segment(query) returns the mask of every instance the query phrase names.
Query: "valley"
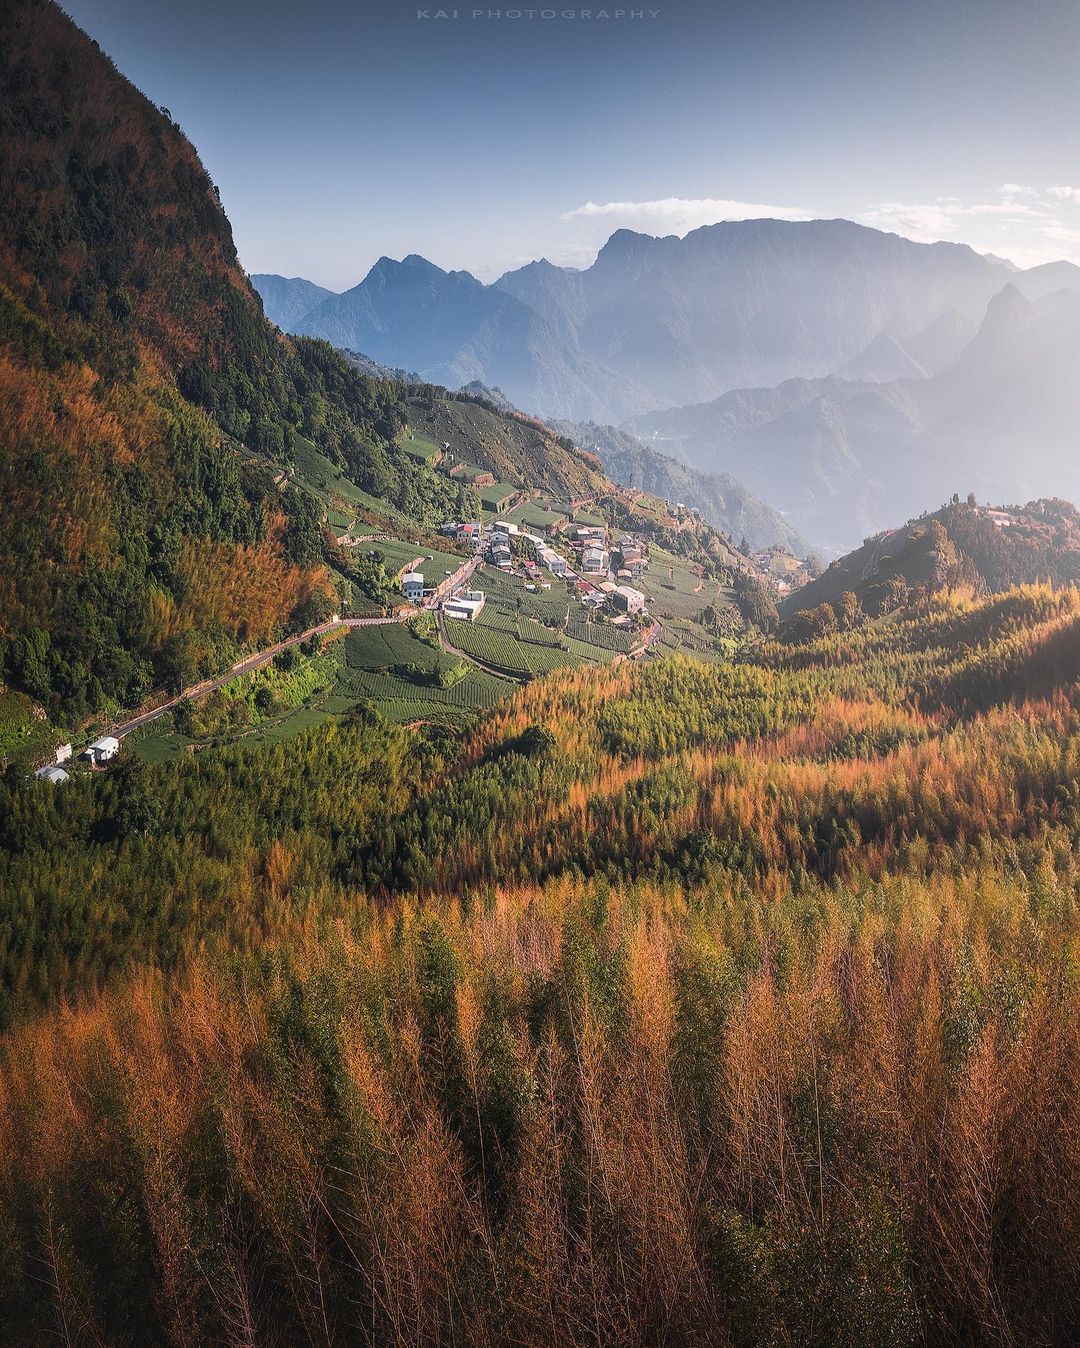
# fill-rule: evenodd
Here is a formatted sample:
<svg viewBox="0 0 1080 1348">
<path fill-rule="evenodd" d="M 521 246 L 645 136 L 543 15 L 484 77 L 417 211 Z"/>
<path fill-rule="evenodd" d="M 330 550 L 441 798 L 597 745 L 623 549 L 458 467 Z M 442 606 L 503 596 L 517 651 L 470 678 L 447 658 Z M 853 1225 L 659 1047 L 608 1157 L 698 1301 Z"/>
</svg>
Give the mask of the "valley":
<svg viewBox="0 0 1080 1348">
<path fill-rule="evenodd" d="M 560 94 L 542 44 L 509 60 L 504 30 L 441 33 L 433 66 L 401 15 L 189 12 L 113 9 L 100 28 L 209 137 L 220 190 L 174 116 L 135 85 L 53 0 L 0 0 L 0 1265 L 0 1347 L 193 1348 L 1072 1348 L 1080 1334 L 1080 553 L 1076 265 L 1011 263 L 969 247 L 715 197 L 557 204 L 547 173 L 570 193 L 579 97 L 632 114 L 634 166 L 649 159 L 652 96 L 702 107 L 694 81 L 574 79 Z M 832 64 L 794 117 L 749 61 L 769 116 L 684 120 L 677 138 L 736 160 L 776 120 L 788 153 L 856 52 L 858 33 L 810 15 Z M 407 212 L 400 248 L 347 291 L 242 266 L 224 200 L 247 240 L 264 227 L 290 273 L 319 253 L 353 269 L 372 219 Z M 562 228 L 608 235 L 580 269 L 537 260 L 508 234 L 532 175 Z M 1049 189 L 1009 182 L 983 212 L 940 198 L 935 219 L 1044 223 L 1080 199 L 1062 180 Z M 489 284 L 412 252 L 434 221 L 448 241 L 466 180 L 470 237 L 504 241 Z M 724 29 L 725 45 L 760 24 L 770 70 L 801 32 L 754 16 Z M 677 168 L 672 137 L 656 137 L 651 192 Z M 746 98 L 717 59 L 709 96 Z M 683 230 L 661 237 L 618 226 L 623 215 Z M 639 24 L 613 34 L 629 72 Z M 924 100 L 931 62 L 901 71 Z M 937 26 L 951 85 L 967 76 Z"/>
</svg>

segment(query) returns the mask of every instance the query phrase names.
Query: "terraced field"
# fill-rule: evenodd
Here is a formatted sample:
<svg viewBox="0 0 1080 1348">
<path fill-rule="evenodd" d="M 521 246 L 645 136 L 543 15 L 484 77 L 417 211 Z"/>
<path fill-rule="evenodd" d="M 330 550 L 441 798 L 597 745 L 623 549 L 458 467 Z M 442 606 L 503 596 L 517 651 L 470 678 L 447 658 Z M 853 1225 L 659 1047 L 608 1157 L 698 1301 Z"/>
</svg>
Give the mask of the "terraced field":
<svg viewBox="0 0 1080 1348">
<path fill-rule="evenodd" d="M 445 579 L 446 570 L 452 572 L 459 568 L 466 559 L 464 556 L 443 551 L 426 544 L 404 539 L 389 539 L 362 545 L 365 551 L 378 551 L 383 557 L 387 572 L 393 574 L 408 566 L 417 558 L 422 558 L 420 569 L 425 577 L 425 582 L 434 585 Z"/>
<path fill-rule="evenodd" d="M 415 636 L 405 624 L 386 624 L 376 626 L 351 628 L 345 640 L 346 662 L 350 670 L 388 670 L 400 665 L 411 665 L 430 670 L 453 663 L 447 654 Z"/>
<path fill-rule="evenodd" d="M 415 434 L 410 437 L 407 433 L 398 440 L 400 448 L 408 455 L 431 465 L 438 457 L 441 451 L 441 447 L 431 440 Z"/>
<path fill-rule="evenodd" d="M 418 638 L 404 625 L 384 625 L 352 629 L 346 639 L 346 668 L 340 672 L 334 692 L 352 704 L 363 698 L 371 701 L 385 718 L 405 723 L 416 721 L 456 722 L 468 714 L 490 706 L 513 691 L 513 684 L 470 665 L 463 678 L 450 688 L 441 688 L 432 680 L 439 670 L 453 669 L 461 663 L 457 657 Z M 407 666 L 422 672 L 419 679 L 403 672 Z"/>
<path fill-rule="evenodd" d="M 520 488 L 508 482 L 498 482 L 493 486 L 476 489 L 485 509 L 492 511 L 498 511 L 502 509 L 505 502 L 509 501 Z"/>
<path fill-rule="evenodd" d="M 473 667 L 462 680 L 449 689 L 421 686 L 387 672 L 363 670 L 349 670 L 342 676 L 355 700 L 364 698 L 372 702 L 386 719 L 403 723 L 418 721 L 434 721 L 442 723 L 456 723 L 469 714 L 486 709 L 513 692 L 514 684 Z"/>
<path fill-rule="evenodd" d="M 736 648 L 736 643 L 728 639 L 714 636 L 701 625 L 690 620 L 669 620 L 664 623 L 660 639 L 657 645 L 657 653 L 665 654 L 679 653 L 691 655 L 706 662 L 726 661 Z"/>
<path fill-rule="evenodd" d="M 567 627 L 567 635 L 580 642 L 599 647 L 617 653 L 628 653 L 635 643 L 635 638 L 624 629 L 601 623 L 589 623 L 581 616 L 573 616 Z"/>
<path fill-rule="evenodd" d="M 510 521 L 542 533 L 549 526 L 567 518 L 569 513 L 567 508 L 560 508 L 556 503 L 540 500 L 531 500 L 520 503 L 506 516 Z"/>
<path fill-rule="evenodd" d="M 707 594 L 696 573 L 685 559 L 654 546 L 651 550 L 649 569 L 639 581 L 634 582 L 634 586 L 646 594 L 650 613 L 660 618 L 694 618 L 714 598 L 714 592 Z"/>
</svg>

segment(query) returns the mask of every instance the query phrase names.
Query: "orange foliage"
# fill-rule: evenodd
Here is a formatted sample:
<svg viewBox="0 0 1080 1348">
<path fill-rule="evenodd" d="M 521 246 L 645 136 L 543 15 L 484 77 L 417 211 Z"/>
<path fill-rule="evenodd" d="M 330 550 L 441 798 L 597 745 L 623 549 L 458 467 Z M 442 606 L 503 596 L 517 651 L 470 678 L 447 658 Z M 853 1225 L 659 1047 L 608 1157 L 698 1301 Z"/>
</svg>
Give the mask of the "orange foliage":
<svg viewBox="0 0 1080 1348">
<path fill-rule="evenodd" d="M 250 546 L 189 539 L 183 545 L 180 568 L 185 580 L 184 598 L 175 616 L 181 630 L 221 627 L 233 633 L 241 643 L 263 644 L 298 604 L 315 592 L 330 593 L 329 573 L 322 567 L 306 570 L 283 560 L 270 541 Z"/>
</svg>

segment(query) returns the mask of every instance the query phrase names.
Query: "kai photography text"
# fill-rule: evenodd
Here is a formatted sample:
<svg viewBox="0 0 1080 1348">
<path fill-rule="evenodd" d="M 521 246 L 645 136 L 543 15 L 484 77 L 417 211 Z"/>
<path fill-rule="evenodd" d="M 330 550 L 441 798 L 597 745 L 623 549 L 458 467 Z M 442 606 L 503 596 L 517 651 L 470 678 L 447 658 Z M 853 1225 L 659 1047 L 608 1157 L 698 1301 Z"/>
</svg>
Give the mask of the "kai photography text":
<svg viewBox="0 0 1080 1348">
<path fill-rule="evenodd" d="M 602 22 L 607 21 L 656 21 L 663 11 L 656 8 L 492 8 L 472 8 L 417 8 L 416 13 L 417 20 L 444 21 L 508 21 L 513 22 L 548 21 Z"/>
</svg>

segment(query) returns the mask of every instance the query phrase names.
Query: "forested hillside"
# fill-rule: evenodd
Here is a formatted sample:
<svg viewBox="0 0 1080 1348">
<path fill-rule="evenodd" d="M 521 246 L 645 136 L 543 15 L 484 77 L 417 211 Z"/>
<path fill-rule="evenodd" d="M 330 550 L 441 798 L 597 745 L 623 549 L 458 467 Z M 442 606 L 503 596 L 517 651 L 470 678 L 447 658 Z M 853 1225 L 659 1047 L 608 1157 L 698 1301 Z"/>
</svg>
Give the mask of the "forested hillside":
<svg viewBox="0 0 1080 1348">
<path fill-rule="evenodd" d="M 2 0 L 0 127 L 0 501 L 7 524 L 0 542 L 0 651 L 4 677 L 68 719 L 137 701 L 151 687 L 220 662 L 223 652 L 289 625 L 304 625 L 333 607 L 311 503 L 235 452 L 240 444 L 287 462 L 295 432 L 315 438 L 362 479 L 369 447 L 392 437 L 403 421 L 396 388 L 359 378 L 325 343 L 280 341 L 243 275 L 216 192 L 179 128 L 119 75 L 98 48 L 46 0 Z"/>
<path fill-rule="evenodd" d="M 281 650 L 130 734 L 117 761 L 43 781 L 12 760 L 0 775 L 0 1345 L 145 1345 L 680 1348 L 1071 1348 L 1080 1338 L 1080 514 L 1059 499 L 999 510 L 960 502 L 873 540 L 808 586 L 784 625 L 736 546 L 688 510 L 612 483 L 587 449 L 490 400 L 366 374 L 324 342 L 282 336 L 243 276 L 214 188 L 185 139 L 48 0 L 0 0 L 0 752 L 28 728 L 32 751 L 49 746 L 50 715 L 75 726 L 312 623 L 346 598 L 364 613 L 338 641 Z M 582 608 L 578 582 L 527 581 L 524 563 L 472 573 L 485 598 L 477 623 L 400 607 L 399 573 L 418 564 L 449 578 L 471 544 L 432 530 L 447 515 L 505 512 L 558 540 L 572 521 L 612 533 L 650 610 L 616 623 Z"/>
<path fill-rule="evenodd" d="M 453 437 L 458 456 L 491 468 L 509 487 L 589 497 L 612 489 L 596 462 L 535 424 L 365 372 L 321 340 L 283 337 L 263 316 L 262 304 L 238 264 L 229 224 L 195 151 L 165 109 L 155 108 L 49 0 L 0 0 L 5 38 L 0 56 L 0 503 L 7 524 L 0 540 L 0 680 L 33 700 L 68 728 L 137 705 L 153 688 L 175 688 L 229 666 L 241 652 L 329 617 L 355 583 L 364 592 L 365 559 L 343 557 L 328 532 L 390 527 L 415 542 L 443 520 L 474 514 L 481 504 L 468 486 L 403 448 L 403 432 Z"/>
<path fill-rule="evenodd" d="M 794 646 L 764 645 L 752 663 L 706 667 L 687 660 L 553 674 L 522 691 L 464 741 L 378 725 L 365 714 L 261 758 L 240 749 L 82 780 L 65 788 L 8 786 L 0 803 L 7 1031 L 0 1053 L 1 1342 L 44 1342 L 77 1323 L 104 1342 L 543 1343 L 877 1344 L 1072 1343 L 1080 1330 L 1076 1120 L 1080 1010 L 1075 973 L 1080 593 L 1028 588 L 988 601 L 945 595 L 849 632 Z M 63 1013 L 26 1016 L 105 980 L 112 988 Z"/>
<path fill-rule="evenodd" d="M 963 502 L 957 499 L 940 510 L 866 540 L 863 547 L 834 562 L 817 578 L 789 596 L 781 606 L 784 617 L 799 616 L 800 629 L 852 622 L 906 605 L 912 598 L 959 586 L 970 586 L 980 594 L 1000 592 L 1016 585 L 1045 581 L 1064 586 L 1080 582 L 1080 514 L 1071 503 L 1059 500 L 1040 500 L 1021 506 L 993 508 L 977 505 L 973 498 Z"/>
</svg>

